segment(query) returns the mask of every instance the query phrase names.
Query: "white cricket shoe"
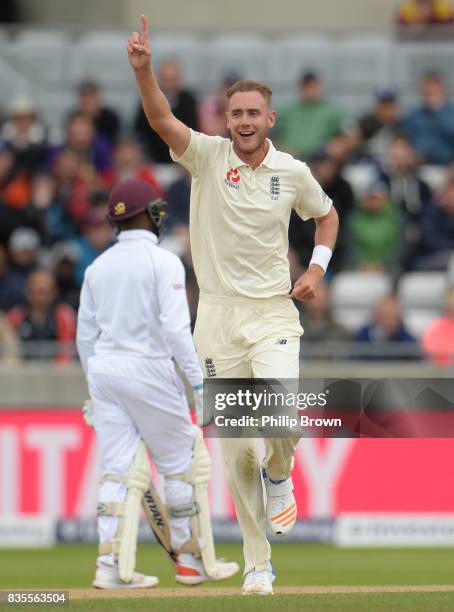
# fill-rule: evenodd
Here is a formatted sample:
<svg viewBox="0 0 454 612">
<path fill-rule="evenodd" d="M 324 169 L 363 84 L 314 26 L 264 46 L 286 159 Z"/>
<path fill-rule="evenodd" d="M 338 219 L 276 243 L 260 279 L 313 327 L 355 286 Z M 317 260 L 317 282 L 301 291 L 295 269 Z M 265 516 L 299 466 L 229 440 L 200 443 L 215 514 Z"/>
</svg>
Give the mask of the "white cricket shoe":
<svg viewBox="0 0 454 612">
<path fill-rule="evenodd" d="M 213 578 L 206 573 L 201 560 L 190 554 L 186 553 L 179 555 L 179 559 L 176 566 L 177 567 L 176 582 L 190 586 L 196 585 L 208 581 L 220 581 L 230 578 L 238 572 L 240 568 L 236 562 L 227 562 L 223 560 L 217 560 L 217 576 Z"/>
<path fill-rule="evenodd" d="M 98 560 L 95 578 L 93 582 L 93 587 L 100 589 L 131 589 L 150 588 L 155 586 L 159 583 L 159 579 L 155 576 L 149 576 L 139 573 L 134 572 L 130 582 L 124 582 L 119 578 L 118 564 L 112 565 Z"/>
<path fill-rule="evenodd" d="M 292 529 L 295 523 L 297 515 L 297 508 L 295 499 L 293 493 L 293 484 L 291 478 L 276 483 L 271 481 L 265 469 L 262 469 L 262 472 L 267 495 L 266 512 L 268 523 L 274 534 L 281 535 L 285 535 Z"/>
<path fill-rule="evenodd" d="M 246 573 L 243 586 L 243 595 L 249 595 L 253 594 L 260 595 L 273 595 L 273 583 L 275 579 L 275 576 L 272 570 L 271 562 L 269 563 L 269 567 L 266 569 L 258 571 L 252 570 Z"/>
</svg>

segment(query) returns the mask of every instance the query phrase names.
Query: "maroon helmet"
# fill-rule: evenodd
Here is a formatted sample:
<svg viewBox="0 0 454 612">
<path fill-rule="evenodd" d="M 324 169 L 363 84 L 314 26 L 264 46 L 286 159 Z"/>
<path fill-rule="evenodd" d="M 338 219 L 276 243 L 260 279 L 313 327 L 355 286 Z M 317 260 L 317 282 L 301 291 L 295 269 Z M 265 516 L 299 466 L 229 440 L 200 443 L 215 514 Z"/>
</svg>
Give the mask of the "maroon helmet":
<svg viewBox="0 0 454 612">
<path fill-rule="evenodd" d="M 133 217 L 146 210 L 157 229 L 158 236 L 162 234 L 166 216 L 165 206 L 167 202 L 164 202 L 151 184 L 143 180 L 135 179 L 130 179 L 121 183 L 114 188 L 111 193 L 108 202 L 108 211 L 107 218 L 112 225 L 118 228 L 117 223 Z"/>
</svg>

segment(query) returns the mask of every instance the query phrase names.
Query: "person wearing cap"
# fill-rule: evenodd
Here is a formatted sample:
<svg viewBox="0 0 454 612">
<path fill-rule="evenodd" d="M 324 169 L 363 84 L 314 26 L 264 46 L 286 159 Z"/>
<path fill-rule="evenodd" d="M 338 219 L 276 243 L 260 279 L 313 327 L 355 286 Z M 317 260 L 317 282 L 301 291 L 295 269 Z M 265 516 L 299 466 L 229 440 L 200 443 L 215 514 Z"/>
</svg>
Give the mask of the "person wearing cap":
<svg viewBox="0 0 454 612">
<path fill-rule="evenodd" d="M 27 280 L 31 272 L 38 267 L 40 255 L 40 248 L 41 244 L 39 235 L 34 229 L 27 227 L 18 227 L 12 233 L 9 238 L 8 244 L 9 258 L 10 263 L 6 281 L 2 279 L 6 286 L 9 286 L 9 297 L 11 306 L 25 302 L 26 286 Z"/>
<path fill-rule="evenodd" d="M 102 508 L 111 502 L 123 505 L 128 489 L 123 483 L 133 465 L 142 439 L 151 453 L 156 467 L 165 479 L 164 489 L 167 506 L 180 508 L 192 502 L 193 485 L 182 478 L 192 462 L 195 435 L 182 382 L 175 369 L 173 358 L 194 390 L 199 406 L 203 377 L 191 335 L 189 311 L 185 291 L 185 272 L 181 262 L 176 255 L 159 247 L 165 216 L 163 203 L 154 188 L 145 181 L 134 179 L 121 183 L 112 190 L 108 204 L 108 218 L 118 236 L 118 242 L 96 259 L 86 270 L 81 293 L 77 330 L 77 347 L 93 404 L 94 424 L 100 448 L 103 479 L 99 493 L 99 503 Z M 122 528 L 117 517 L 106 511 L 99 516 L 100 551 L 94 584 L 98 588 L 126 588 L 151 587 L 158 583 L 157 577 L 134 573 L 130 582 L 120 579 L 116 542 L 121 538 Z M 187 584 L 196 584 L 209 579 L 199 558 L 191 552 L 180 552 L 175 560 L 177 581 Z M 178 551 L 191 540 L 190 516 L 186 515 L 169 517 L 173 550 Z M 223 579 L 233 575 L 239 569 L 235 563 L 220 563 Z M 119 476 L 114 482 L 106 476 L 112 474 Z"/>
<path fill-rule="evenodd" d="M 402 123 L 400 115 L 400 110 L 397 93 L 393 88 L 384 88 L 377 91 L 375 97 L 375 105 L 372 112 L 366 114 L 361 117 L 358 122 L 361 146 L 361 152 L 365 155 L 371 157 L 380 163 L 384 163 L 387 157 L 388 149 L 393 136 L 400 130 L 402 130 Z"/>
<path fill-rule="evenodd" d="M 325 86 L 320 74 L 310 70 L 302 73 L 299 83 L 299 99 L 295 102 L 278 110 L 279 119 L 275 129 L 275 138 L 283 149 L 294 155 L 304 158 L 326 144 L 335 137 L 345 132 L 345 118 L 339 107 L 325 97 Z"/>
<path fill-rule="evenodd" d="M 21 168 L 33 173 L 45 166 L 48 149 L 48 144 L 47 140 L 48 132 L 46 127 L 39 117 L 37 109 L 32 99 L 26 96 L 22 95 L 13 99 L 10 104 L 9 111 L 9 116 L 2 126 L 0 132 L 0 138 L 11 146 L 17 157 L 16 164 Z"/>
<path fill-rule="evenodd" d="M 190 233 L 192 257 L 200 293 L 194 337 L 201 364 L 207 377 L 230 379 L 292 379 L 292 389 L 299 377 L 299 350 L 302 331 L 297 310 L 290 298 L 302 300 L 312 299 L 328 267 L 338 230 L 338 217 L 332 202 L 314 178 L 306 164 L 277 149 L 267 137 L 275 122 L 275 113 L 272 109 L 272 92 L 266 84 L 245 80 L 235 83 L 227 92 L 227 124 L 232 139 L 197 133 L 177 119 L 159 86 L 150 63 L 151 51 L 146 17 L 142 15 L 142 33 L 133 33 L 128 42 L 129 61 L 134 71 L 149 124 L 168 145 L 173 160 L 182 165 L 192 176 L 190 211 Z M 287 533 L 295 526 L 297 511 L 291 475 L 297 438 L 269 438 L 265 440 L 266 458 L 260 463 L 258 438 L 241 437 L 244 431 L 240 429 L 233 437 L 220 437 L 228 480 L 243 537 L 245 562 L 243 592 L 248 595 L 269 595 L 273 593 L 274 570 L 271 565 L 271 548 L 266 536 L 266 524 L 279 536 Z M 288 255 L 288 226 L 292 208 L 304 219 L 316 218 L 315 246 L 308 268 L 291 289 Z M 266 505 L 263 494 L 263 484 L 266 489 Z"/>
</svg>

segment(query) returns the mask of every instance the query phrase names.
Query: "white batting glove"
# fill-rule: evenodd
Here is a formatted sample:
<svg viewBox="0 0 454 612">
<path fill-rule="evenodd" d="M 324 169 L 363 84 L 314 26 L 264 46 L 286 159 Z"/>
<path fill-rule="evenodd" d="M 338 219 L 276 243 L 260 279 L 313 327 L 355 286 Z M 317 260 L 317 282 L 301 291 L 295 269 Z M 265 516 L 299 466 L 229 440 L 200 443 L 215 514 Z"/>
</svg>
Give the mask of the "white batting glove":
<svg viewBox="0 0 454 612">
<path fill-rule="evenodd" d="M 94 419 L 93 404 L 91 399 L 87 400 L 85 400 L 82 407 L 82 411 L 83 417 L 86 423 L 89 427 L 94 427 Z"/>
<path fill-rule="evenodd" d="M 196 413 L 196 421 L 197 425 L 201 427 L 204 425 L 203 420 L 203 383 L 201 383 L 192 387 L 193 392 L 195 415 Z"/>
</svg>

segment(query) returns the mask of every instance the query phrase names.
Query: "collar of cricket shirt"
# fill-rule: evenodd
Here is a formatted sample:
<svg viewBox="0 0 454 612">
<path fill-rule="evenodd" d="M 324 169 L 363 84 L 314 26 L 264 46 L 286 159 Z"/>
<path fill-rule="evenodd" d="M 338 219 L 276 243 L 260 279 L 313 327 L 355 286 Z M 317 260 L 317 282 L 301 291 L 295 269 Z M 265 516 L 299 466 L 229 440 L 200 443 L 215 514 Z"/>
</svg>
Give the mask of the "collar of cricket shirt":
<svg viewBox="0 0 454 612">
<path fill-rule="evenodd" d="M 147 239 L 151 241 L 155 244 L 159 243 L 158 242 L 158 237 L 152 232 L 148 230 L 142 229 L 135 229 L 131 230 L 125 230 L 121 231 L 118 237 L 119 241 L 131 240 L 135 240 L 139 238 L 143 239 Z"/>
<path fill-rule="evenodd" d="M 275 158 L 276 150 L 270 139 L 266 139 L 269 145 L 267 153 L 264 159 L 258 167 L 264 166 L 270 169 L 273 169 L 275 164 Z M 248 164 L 239 157 L 234 150 L 232 140 L 230 144 L 229 157 L 228 159 L 230 168 L 236 169 L 242 166 L 248 166 Z"/>
</svg>

